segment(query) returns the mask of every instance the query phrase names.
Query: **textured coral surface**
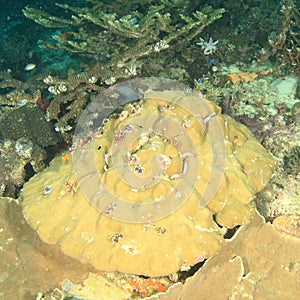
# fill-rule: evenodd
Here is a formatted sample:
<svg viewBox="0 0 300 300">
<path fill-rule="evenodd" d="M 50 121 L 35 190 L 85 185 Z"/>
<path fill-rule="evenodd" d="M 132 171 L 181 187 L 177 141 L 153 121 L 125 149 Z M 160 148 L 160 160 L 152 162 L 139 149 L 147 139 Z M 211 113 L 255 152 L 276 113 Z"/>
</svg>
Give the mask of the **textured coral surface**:
<svg viewBox="0 0 300 300">
<path fill-rule="evenodd" d="M 155 93 L 138 103 L 139 110 L 133 109 L 129 103 L 121 114 L 110 119 L 106 124 L 99 136 L 79 149 L 79 157 L 67 160 L 57 156 L 45 171 L 38 174 L 25 184 L 23 191 L 23 211 L 27 221 L 38 233 L 42 240 L 50 244 L 58 244 L 64 253 L 83 262 L 89 262 L 99 270 L 117 270 L 122 272 L 157 276 L 187 269 L 192 265 L 213 255 L 223 244 L 223 235 L 226 228 L 249 222 L 255 211 L 252 196 L 264 187 L 271 175 L 273 162 L 271 157 L 244 126 L 237 123 L 228 116 L 221 115 L 217 106 L 193 96 L 187 96 L 179 90 L 161 93 Z M 143 204 L 154 203 L 153 222 L 151 218 L 139 222 L 135 219 L 131 222 L 118 219 L 114 213 L 118 208 L 119 203 L 114 202 L 117 197 L 125 201 L 127 205 L 143 209 Z M 151 135 L 147 135 L 149 128 L 137 137 L 127 150 L 128 155 L 118 156 L 123 150 L 123 140 L 119 141 L 121 129 L 131 124 L 140 117 L 144 118 L 143 129 L 149 125 L 152 130 Z M 156 181 L 148 186 L 132 186 L 131 178 L 144 182 L 150 167 L 145 163 L 156 159 L 152 172 L 157 167 L 160 171 Z M 176 122 L 182 133 L 178 136 L 176 132 L 162 134 L 158 124 L 164 124 L 164 120 Z M 172 211 L 159 220 L 154 219 L 156 214 L 169 207 L 163 202 L 157 202 L 156 195 L 161 196 L 162 200 L 167 199 Z M 131 166 L 129 157 L 135 154 L 146 174 L 134 173 L 135 165 Z M 187 157 L 185 147 L 180 145 L 185 139 L 190 142 L 190 150 L 195 152 Z M 224 174 L 219 183 L 215 174 L 223 170 Z M 98 206 L 102 201 L 109 203 L 102 211 Z M 213 118 L 204 123 L 208 112 L 213 112 Z M 203 207 L 199 206 L 200 198 L 212 196 L 206 199 Z M 185 199 L 181 199 L 181 195 L 186 196 L 186 190 L 189 185 L 191 192 Z M 133 208 L 123 212 L 131 217 Z M 127 168 L 117 170 L 127 161 Z M 222 159 L 216 158 L 215 153 L 221 154 Z M 166 99 L 177 101 L 165 103 Z M 156 203 L 162 203 L 160 210 Z M 213 188 L 206 192 L 207 186 Z M 172 194 L 175 188 L 178 193 Z M 116 157 L 120 159 L 112 163 Z"/>
</svg>

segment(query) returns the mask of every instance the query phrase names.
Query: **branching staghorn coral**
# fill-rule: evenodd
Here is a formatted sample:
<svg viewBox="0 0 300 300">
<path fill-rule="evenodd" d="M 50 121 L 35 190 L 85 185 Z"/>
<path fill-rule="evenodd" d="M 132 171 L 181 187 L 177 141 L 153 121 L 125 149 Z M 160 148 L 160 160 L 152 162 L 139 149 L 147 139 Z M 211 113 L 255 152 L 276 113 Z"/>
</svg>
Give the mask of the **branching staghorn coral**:
<svg viewBox="0 0 300 300">
<path fill-rule="evenodd" d="M 282 0 L 281 3 L 281 11 L 284 17 L 281 26 L 280 32 L 274 37 L 269 39 L 269 43 L 272 49 L 273 54 L 276 58 L 276 65 L 278 70 L 280 65 L 286 66 L 287 65 L 291 66 L 294 72 L 299 75 L 300 73 L 299 69 L 300 61 L 300 11 L 297 7 L 293 0 Z"/>
<path fill-rule="evenodd" d="M 37 9 L 26 7 L 23 11 L 26 17 L 43 26 L 62 29 L 61 33 L 52 36 L 53 42 L 45 41 L 41 42 L 41 48 L 62 49 L 72 52 L 78 52 L 88 54 L 96 54 L 112 64 L 122 63 L 155 53 L 173 46 L 185 48 L 189 45 L 190 41 L 199 35 L 205 27 L 221 17 L 224 11 L 223 9 L 213 9 L 209 6 L 202 8 L 202 11 L 192 10 L 187 0 L 168 0 L 160 1 L 160 5 L 151 5 L 151 2 L 145 3 L 143 8 L 143 12 L 137 11 L 137 3 L 134 1 L 126 6 L 124 15 L 120 13 L 120 5 L 119 1 L 113 5 L 108 5 L 100 1 L 86 0 L 93 5 L 90 7 L 75 7 L 64 4 L 55 4 L 59 7 L 74 14 L 68 19 L 54 16 Z M 122 9 L 124 4 L 122 1 Z"/>
<path fill-rule="evenodd" d="M 1 106 L 1 111 L 9 110 L 27 102 L 38 104 L 42 110 L 46 110 L 46 116 L 48 120 L 56 120 L 55 129 L 60 132 L 65 132 L 71 130 L 70 124 L 77 120 L 80 116 L 82 111 L 88 102 L 91 94 L 101 91 L 106 86 L 112 85 L 119 79 L 125 79 L 131 77 L 130 66 L 127 68 L 116 67 L 114 68 L 103 65 L 96 64 L 83 72 L 63 78 L 46 73 L 40 75 L 23 82 L 14 78 L 11 73 L 5 71 L 0 73 L 0 89 L 9 90 L 6 94 L 0 96 Z"/>
<path fill-rule="evenodd" d="M 159 72 L 164 72 L 169 78 L 171 73 L 178 77 L 186 73 L 184 66 L 182 53 L 192 46 L 204 28 L 222 16 L 224 9 L 214 9 L 209 6 L 202 8 L 196 3 L 192 4 L 186 0 L 162 0 L 159 5 L 151 1 L 116 1 L 112 4 L 107 1 L 91 0 L 86 0 L 86 7 L 75 7 L 64 4 L 55 4 L 73 15 L 69 18 L 51 15 L 41 10 L 27 7 L 23 10 L 26 17 L 46 27 L 60 28 L 52 37 L 53 41 L 41 41 L 41 48 L 60 49 L 70 52 L 77 52 L 95 59 L 98 63 L 83 67 L 83 72 L 64 78 L 50 74 L 44 74 L 38 78 L 23 83 L 14 79 L 10 74 L 4 74 L 0 83 L 0 88 L 11 89 L 12 96 L 17 93 L 19 99 L 24 94 L 31 95 L 38 89 L 52 101 L 47 109 L 47 119 L 56 121 L 56 129 L 62 132 L 70 130 L 81 114 L 91 95 L 100 91 L 105 87 L 112 85 L 117 81 L 128 79 L 137 75 L 150 76 L 160 76 Z M 160 51 L 166 50 L 163 57 Z"/>
</svg>

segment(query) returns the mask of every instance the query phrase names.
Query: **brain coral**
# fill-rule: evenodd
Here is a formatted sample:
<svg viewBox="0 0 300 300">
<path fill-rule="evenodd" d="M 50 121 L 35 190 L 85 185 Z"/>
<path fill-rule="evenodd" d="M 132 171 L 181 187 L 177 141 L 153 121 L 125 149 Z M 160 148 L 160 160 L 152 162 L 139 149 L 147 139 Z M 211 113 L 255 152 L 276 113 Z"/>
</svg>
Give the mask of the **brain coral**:
<svg viewBox="0 0 300 300">
<path fill-rule="evenodd" d="M 33 177 L 23 188 L 23 212 L 28 223 L 36 230 L 43 241 L 50 244 L 59 244 L 62 252 L 83 262 L 88 262 L 100 270 L 117 270 L 122 272 L 157 276 L 188 269 L 192 265 L 213 255 L 224 243 L 223 235 L 226 230 L 239 224 L 249 223 L 255 211 L 253 196 L 266 185 L 272 173 L 273 159 L 252 135 L 246 127 L 236 122 L 228 116 L 221 114 L 219 107 L 194 95 L 188 95 L 178 90 L 146 93 L 143 100 L 125 105 L 122 112 L 114 115 L 107 120 L 99 132 L 90 134 L 88 141 L 83 145 L 78 146 L 72 159 L 67 159 L 69 154 L 55 158 L 47 169 Z"/>
</svg>

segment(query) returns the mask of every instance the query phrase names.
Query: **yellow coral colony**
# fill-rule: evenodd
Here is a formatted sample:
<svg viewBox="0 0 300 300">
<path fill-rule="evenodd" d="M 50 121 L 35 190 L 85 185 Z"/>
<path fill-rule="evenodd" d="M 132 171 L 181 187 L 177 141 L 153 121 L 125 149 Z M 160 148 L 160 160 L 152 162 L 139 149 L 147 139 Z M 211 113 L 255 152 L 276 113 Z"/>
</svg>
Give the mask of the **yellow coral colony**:
<svg viewBox="0 0 300 300">
<path fill-rule="evenodd" d="M 187 269 L 192 265 L 213 255 L 222 246 L 224 230 L 239 224 L 249 223 L 255 211 L 252 197 L 266 185 L 272 173 L 273 160 L 263 147 L 256 141 L 247 128 L 225 115 L 221 115 L 219 107 L 195 96 L 187 95 L 179 91 L 166 91 L 147 94 L 140 102 L 126 105 L 122 113 L 108 119 L 101 131 L 93 140 L 82 146 L 83 159 L 66 159 L 65 155 L 55 158 L 47 169 L 33 177 L 23 188 L 23 212 L 28 223 L 36 230 L 43 241 L 50 244 L 59 244 L 62 252 L 83 262 L 88 262 L 100 270 L 117 270 L 122 272 L 157 276 Z M 154 203 L 155 207 L 144 221 L 140 213 L 131 213 L 129 207 L 135 208 Z M 120 199 L 126 210 L 114 215 L 115 201 L 110 199 Z M 135 129 L 138 136 L 130 143 L 125 141 Z M 100 193 L 98 201 L 95 191 L 100 186 L 105 186 L 106 192 Z M 78 167 L 85 170 L 85 174 L 78 175 Z M 164 123 L 161 130 L 155 129 L 160 122 Z M 193 107 L 185 108 L 190 102 Z M 217 177 L 210 174 L 222 174 Z M 212 126 L 217 121 L 218 127 Z M 158 205 L 162 199 L 162 206 Z M 124 146 L 119 149 L 119 144 Z"/>
</svg>

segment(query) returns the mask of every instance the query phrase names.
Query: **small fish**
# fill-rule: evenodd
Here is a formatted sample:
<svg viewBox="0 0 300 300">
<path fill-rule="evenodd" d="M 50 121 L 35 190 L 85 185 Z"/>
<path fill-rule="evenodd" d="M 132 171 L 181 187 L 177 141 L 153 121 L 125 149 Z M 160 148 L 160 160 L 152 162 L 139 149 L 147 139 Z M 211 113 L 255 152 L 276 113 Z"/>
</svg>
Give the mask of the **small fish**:
<svg viewBox="0 0 300 300">
<path fill-rule="evenodd" d="M 30 63 L 26 65 L 24 69 L 26 70 L 24 71 L 30 71 L 36 68 L 36 65 L 32 63 Z"/>
</svg>

